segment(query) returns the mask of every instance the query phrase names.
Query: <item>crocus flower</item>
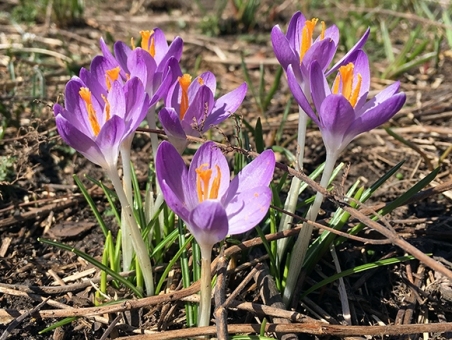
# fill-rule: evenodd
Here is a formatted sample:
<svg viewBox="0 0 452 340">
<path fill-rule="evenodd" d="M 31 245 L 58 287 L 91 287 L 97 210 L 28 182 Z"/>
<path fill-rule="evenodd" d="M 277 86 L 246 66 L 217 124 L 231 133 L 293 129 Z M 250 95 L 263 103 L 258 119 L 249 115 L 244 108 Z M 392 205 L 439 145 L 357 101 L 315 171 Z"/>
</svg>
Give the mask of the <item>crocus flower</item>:
<svg viewBox="0 0 452 340">
<path fill-rule="evenodd" d="M 141 81 L 137 78 L 132 78 L 123 84 L 118 81 L 112 81 L 107 92 L 97 84 L 89 88 L 83 80 L 77 77 L 73 77 L 66 86 L 65 92 L 64 107 L 58 104 L 53 105 L 58 131 L 65 142 L 85 156 L 89 160 L 105 169 L 116 167 L 119 151 L 119 147 L 123 140 L 133 133 L 143 119 L 148 109 L 149 101 L 148 95 L 144 91 Z M 109 76 L 104 75 L 104 79 Z"/>
<path fill-rule="evenodd" d="M 315 108 L 315 112 L 311 107 L 306 97 L 298 83 L 292 65 L 288 69 L 288 79 L 290 88 L 299 105 L 303 108 L 308 115 L 320 128 L 327 152 L 334 153 L 337 157 L 340 153 L 355 137 L 380 125 L 387 121 L 399 111 L 405 102 L 406 94 L 398 92 L 401 83 L 396 82 L 379 93 L 373 99 L 366 101 L 370 86 L 370 74 L 368 57 L 363 50 L 356 50 L 349 59 L 349 63 L 340 67 L 331 89 L 328 84 L 321 65 L 316 61 L 312 62 L 310 68 L 310 85 L 312 98 Z"/>
<path fill-rule="evenodd" d="M 317 17 L 307 21 L 301 12 L 297 12 L 291 17 L 286 36 L 281 30 L 279 25 L 274 26 L 271 33 L 271 38 L 275 56 L 286 72 L 290 64 L 296 77 L 307 97 L 309 97 L 309 75 L 308 68 L 312 61 L 316 60 L 319 64 L 322 70 L 328 75 L 336 71 L 342 64 L 346 63 L 351 54 L 356 50 L 361 48 L 367 40 L 370 30 L 368 29 L 351 50 L 328 71 L 326 71 L 332 60 L 337 50 L 339 39 L 339 31 L 336 25 L 327 28 L 323 20 L 321 23 L 321 34 L 314 40 L 314 30 L 318 21 Z"/>
<path fill-rule="evenodd" d="M 192 80 L 191 75 L 185 74 L 178 78 L 169 90 L 165 103 L 166 107 L 159 111 L 159 119 L 170 141 L 181 154 L 187 145 L 186 135 L 198 137 L 212 126 L 220 123 L 226 119 L 236 111 L 241 104 L 246 94 L 247 88 L 246 82 L 232 91 L 215 100 L 214 97 L 216 89 L 216 77 L 210 72 L 206 72 Z"/>
<path fill-rule="evenodd" d="M 196 239 L 212 245 L 221 240 L 228 234 L 238 234 L 248 231 L 261 221 L 266 214 L 271 201 L 271 191 L 268 186 L 272 178 L 275 164 L 275 156 L 271 150 L 265 151 L 248 165 L 231 181 L 229 167 L 226 159 L 220 150 L 211 141 L 202 145 L 195 154 L 188 170 L 183 160 L 175 148 L 169 143 L 164 140 L 159 147 L 156 160 L 156 167 L 157 177 L 165 199 L 169 207 L 184 220 Z M 218 213 L 219 219 L 215 218 Z"/>
<path fill-rule="evenodd" d="M 230 182 L 230 172 L 226 158 L 213 142 L 208 142 L 202 145 L 195 154 L 188 169 L 178 152 L 172 144 L 165 141 L 158 148 L 156 160 L 156 166 L 157 178 L 168 206 L 183 220 L 199 244 L 201 251 L 201 295 L 198 319 L 198 326 L 205 326 L 209 325 L 211 306 L 211 253 L 213 245 L 222 240 L 229 234 L 236 234 L 248 231 L 261 221 L 267 212 L 271 201 L 271 191 L 268 186 L 272 178 L 275 164 L 275 156 L 271 150 L 265 151 L 248 165 Z"/>
<path fill-rule="evenodd" d="M 121 146 L 129 143 L 136 129 L 143 120 L 149 108 L 150 101 L 141 81 L 136 76 L 124 82 L 118 79 L 119 72 L 118 68 L 109 69 L 103 66 L 108 64 L 102 56 L 94 61 L 94 66 L 98 61 L 100 66 L 96 66 L 89 71 L 82 69 L 79 77 L 73 77 L 66 86 L 64 107 L 58 104 L 54 104 L 54 110 L 57 128 L 64 141 L 94 163 L 100 165 L 112 182 L 125 212 L 123 226 L 127 225 L 122 232 L 128 237 L 135 252 L 142 271 L 147 293 L 152 296 L 154 289 L 152 269 L 148 253 L 132 211 L 117 170 L 117 161 Z M 105 70 L 104 74 L 98 72 Z"/>
</svg>

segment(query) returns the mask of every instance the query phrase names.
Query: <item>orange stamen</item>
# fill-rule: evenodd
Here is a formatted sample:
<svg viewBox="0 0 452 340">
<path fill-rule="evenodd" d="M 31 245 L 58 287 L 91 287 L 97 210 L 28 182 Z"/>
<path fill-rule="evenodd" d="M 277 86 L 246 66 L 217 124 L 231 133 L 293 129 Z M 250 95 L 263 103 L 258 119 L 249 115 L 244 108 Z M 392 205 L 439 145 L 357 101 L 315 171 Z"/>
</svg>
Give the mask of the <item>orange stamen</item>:
<svg viewBox="0 0 452 340">
<path fill-rule="evenodd" d="M 321 25 L 322 27 L 320 36 L 320 40 L 323 40 L 325 36 L 326 26 L 325 22 L 323 21 L 322 20 Z"/>
<path fill-rule="evenodd" d="M 300 45 L 300 63 L 301 63 L 304 57 L 304 56 L 312 44 L 312 38 L 314 29 L 316 24 L 318 20 L 317 18 L 312 18 L 314 19 L 308 20 L 306 21 L 304 26 L 302 30 L 302 35 Z"/>
<path fill-rule="evenodd" d="M 94 134 L 96 136 L 99 134 L 100 130 L 100 126 L 98 120 L 97 122 L 97 117 L 92 104 L 91 93 L 88 88 L 84 87 L 82 87 L 79 92 L 79 94 L 85 103 L 88 115 L 88 118 Z"/>
<path fill-rule="evenodd" d="M 357 83 L 353 91 L 349 100 L 352 106 L 355 107 L 356 104 L 359 96 L 362 80 L 362 76 L 358 72 L 357 77 Z"/>
<path fill-rule="evenodd" d="M 204 85 L 204 80 L 200 77 L 198 77 L 198 82 L 201 86 Z"/>
<path fill-rule="evenodd" d="M 350 63 L 346 65 L 339 68 L 339 72 L 341 77 L 342 83 L 342 93 L 348 100 L 350 97 L 353 89 L 352 84 L 353 86 L 353 71 L 354 67 L 353 63 Z"/>
<path fill-rule="evenodd" d="M 209 184 L 212 174 L 212 169 L 207 167 L 209 166 L 206 162 L 196 169 L 197 177 L 196 182 L 198 199 L 200 203 L 207 199 L 217 199 L 218 197 L 221 178 L 221 173 L 220 169 L 218 165 L 215 166 L 217 171 L 217 176 L 213 180 L 210 189 L 209 193 Z"/>
<path fill-rule="evenodd" d="M 106 71 L 106 84 L 108 91 L 110 91 L 112 82 L 117 80 L 120 72 L 120 68 L 119 66 L 117 67 Z"/>
<path fill-rule="evenodd" d="M 155 55 L 155 43 L 154 32 L 153 30 L 151 31 L 148 30 L 144 31 L 140 31 L 140 34 L 142 38 L 141 43 L 141 48 L 149 52 L 152 57 L 156 56 Z"/>
<path fill-rule="evenodd" d="M 105 121 L 108 121 L 110 118 L 110 105 L 107 98 L 102 94 L 101 96 L 104 101 L 106 105 L 105 106 L 105 110 L 106 116 Z"/>
<path fill-rule="evenodd" d="M 362 82 L 362 78 L 361 74 L 357 74 L 356 79 L 357 77 L 357 83 L 353 89 L 354 73 L 354 66 L 353 62 L 341 67 L 340 66 L 338 75 L 337 75 L 333 84 L 332 91 L 333 94 L 338 94 L 339 92 L 340 83 L 342 82 L 342 89 L 341 93 L 350 103 L 354 108 L 358 99 L 361 86 Z"/>
<path fill-rule="evenodd" d="M 136 47 L 134 42 L 134 38 L 132 36 L 131 38 L 131 42 L 130 42 L 132 50 L 134 50 Z"/>
<path fill-rule="evenodd" d="M 188 88 L 191 82 L 192 78 L 189 74 L 185 74 L 181 77 L 178 77 L 178 81 L 180 85 L 182 93 L 181 94 L 180 115 L 180 116 L 181 121 L 184 117 L 189 105 L 188 92 Z"/>
</svg>

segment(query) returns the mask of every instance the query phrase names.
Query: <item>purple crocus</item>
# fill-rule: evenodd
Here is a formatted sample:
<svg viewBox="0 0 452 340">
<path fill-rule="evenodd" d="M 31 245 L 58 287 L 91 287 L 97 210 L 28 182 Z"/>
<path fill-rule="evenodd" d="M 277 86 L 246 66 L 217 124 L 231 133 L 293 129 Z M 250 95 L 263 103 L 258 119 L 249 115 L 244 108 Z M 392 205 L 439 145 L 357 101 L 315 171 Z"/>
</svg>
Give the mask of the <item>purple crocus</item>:
<svg viewBox="0 0 452 340">
<path fill-rule="evenodd" d="M 261 221 L 266 214 L 270 205 L 272 193 L 268 186 L 272 178 L 275 164 L 275 156 L 271 150 L 265 151 L 248 165 L 231 181 L 228 163 L 221 150 L 217 148 L 213 142 L 208 142 L 202 145 L 195 154 L 188 169 L 176 149 L 169 143 L 164 140 L 158 148 L 156 160 L 156 166 L 157 178 L 168 206 L 186 222 L 187 226 L 199 243 L 213 245 L 223 239 L 229 234 L 238 234 L 248 231 Z"/>
<path fill-rule="evenodd" d="M 327 28 L 323 20 L 321 23 L 321 34 L 314 40 L 314 30 L 318 21 L 317 17 L 308 21 L 301 12 L 297 12 L 291 17 L 286 36 L 282 31 L 278 25 L 274 26 L 271 32 L 271 39 L 275 55 L 279 62 L 285 70 L 291 65 L 298 81 L 306 95 L 309 96 L 309 75 L 308 68 L 312 61 L 316 60 L 319 64 L 324 72 L 328 75 L 336 71 L 342 64 L 346 63 L 351 54 L 356 50 L 361 48 L 367 40 L 370 30 L 368 29 L 365 33 L 350 51 L 328 71 L 326 71 L 332 60 L 337 50 L 339 39 L 339 31 L 336 25 Z"/>
<path fill-rule="evenodd" d="M 315 112 L 311 107 L 297 80 L 294 69 L 290 65 L 287 74 L 290 88 L 299 105 L 303 108 L 308 115 L 320 128 L 327 151 L 338 156 L 343 149 L 348 145 L 353 138 L 382 124 L 387 121 L 399 111 L 405 102 L 406 96 L 403 92 L 398 92 L 401 83 L 396 82 L 379 93 L 373 99 L 366 101 L 370 86 L 370 74 L 368 57 L 364 51 L 358 49 L 350 56 L 348 64 L 341 66 L 331 89 L 323 72 L 322 67 L 317 61 L 313 61 L 310 66 L 310 85 L 312 98 L 315 108 Z"/>
<path fill-rule="evenodd" d="M 270 205 L 272 193 L 268 186 L 273 176 L 275 164 L 275 156 L 271 150 L 265 151 L 248 165 L 231 181 L 229 167 L 226 159 L 222 153 L 211 141 L 202 145 L 195 154 L 188 169 L 175 147 L 165 140 L 158 148 L 156 159 L 156 169 L 158 181 L 167 204 L 186 224 L 200 246 L 201 254 L 200 305 L 198 317 L 198 327 L 208 326 L 211 312 L 211 253 L 213 245 L 222 240 L 229 234 L 237 234 L 245 232 L 257 225 L 265 216 Z"/>
<path fill-rule="evenodd" d="M 57 128 L 63 140 L 69 145 L 78 151 L 91 161 L 105 169 L 116 168 L 120 145 L 124 139 L 133 133 L 144 118 L 149 107 L 149 99 L 140 80 L 136 78 L 132 78 L 124 83 L 112 79 L 108 74 L 104 74 L 102 79 L 111 79 L 107 91 L 98 83 L 92 82 L 90 87 L 80 77 L 74 77 L 67 83 L 65 91 L 64 107 L 58 104 L 54 104 L 54 110 Z M 84 74 L 85 70 L 80 73 Z"/>
<path fill-rule="evenodd" d="M 206 131 L 212 126 L 220 123 L 226 119 L 236 111 L 241 104 L 247 92 L 247 85 L 244 83 L 232 91 L 215 100 L 214 97 L 216 90 L 216 79 L 212 72 L 206 72 L 192 80 L 191 75 L 185 74 L 178 78 L 169 90 L 165 103 L 166 107 L 159 111 L 159 119 L 170 141 L 181 154 L 187 145 L 186 136 L 199 136 Z"/>
</svg>

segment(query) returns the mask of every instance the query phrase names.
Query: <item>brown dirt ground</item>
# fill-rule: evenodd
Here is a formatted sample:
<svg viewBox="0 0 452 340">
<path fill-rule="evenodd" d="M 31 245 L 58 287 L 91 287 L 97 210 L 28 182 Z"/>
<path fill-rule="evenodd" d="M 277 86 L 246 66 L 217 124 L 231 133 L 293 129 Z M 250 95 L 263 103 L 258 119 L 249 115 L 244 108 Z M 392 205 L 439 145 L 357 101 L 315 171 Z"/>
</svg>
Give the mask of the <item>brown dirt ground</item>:
<svg viewBox="0 0 452 340">
<path fill-rule="evenodd" d="M 57 135 L 49 105 L 60 99 L 69 75 L 62 57 L 72 58 L 71 67 L 88 66 L 90 58 L 99 53 L 97 40 L 108 33 L 115 38 L 126 41 L 140 30 L 158 26 L 164 30 L 168 39 L 179 34 L 185 41 L 183 65 L 186 70 L 194 71 L 199 56 L 198 72 L 211 69 L 221 81 L 220 91 L 224 92 L 243 82 L 243 74 L 240 68 L 240 51 L 245 54 L 252 79 L 258 83 L 260 61 L 266 64 L 266 86 L 270 87 L 277 66 L 267 34 L 274 24 L 287 22 L 294 10 L 291 5 L 284 9 L 272 7 L 266 20 L 259 20 L 256 28 L 248 35 L 230 34 L 215 38 L 201 35 L 197 27 L 202 18 L 197 8 L 156 8 L 153 2 L 136 2 L 132 8 L 126 0 L 111 4 L 88 4 L 84 24 L 77 26 L 59 27 L 42 23 L 21 27 L 33 41 L 26 41 L 18 28 L 5 19 L 0 19 L 0 43 L 17 44 L 17 49 L 36 46 L 58 54 L 45 57 L 42 66 L 28 60 L 26 52 L 13 54 L 17 78 L 13 82 L 5 62 L 11 55 L 0 52 L 0 89 L 2 114 L 8 111 L 18 123 L 7 128 L 4 139 L 0 141 L 0 155 L 17 156 L 13 176 L 0 184 L 0 307 L 3 312 L 0 321 L 1 333 L 18 316 L 17 311 L 28 311 L 35 308 L 44 297 L 71 307 L 91 307 L 94 289 L 90 286 L 70 292 L 22 292 L 25 286 L 43 287 L 55 284 L 55 277 L 63 278 L 92 268 L 72 253 L 42 245 L 37 239 L 43 237 L 55 239 L 98 258 L 102 255 L 103 236 L 91 212 L 75 186 L 71 175 L 78 174 L 90 189 L 99 209 L 107 209 L 107 203 L 101 192 L 82 176 L 87 175 L 101 180 L 103 173 L 79 155 L 70 151 Z M 390 202 L 430 172 L 428 163 L 435 165 L 452 140 L 451 116 L 452 100 L 452 54 L 444 48 L 438 67 L 427 65 L 402 77 L 402 87 L 408 98 L 406 106 L 388 123 L 397 133 L 414 144 L 417 148 L 408 147 L 379 128 L 356 139 L 340 159 L 351 166 L 335 183 L 337 192 L 343 192 L 358 179 L 365 184 L 371 184 L 401 160 L 406 160 L 399 172 L 401 179 L 391 178 L 372 198 L 368 205 Z M 415 261 L 348 276 L 346 280 L 354 325 L 439 323 L 452 321 L 452 287 L 444 277 Z M 185 324 L 183 303 L 170 303 L 139 309 L 133 322 L 127 317 L 135 313 L 119 313 L 124 317 L 111 334 L 106 332 L 116 313 L 98 318 L 81 318 L 50 333 L 39 335 L 39 331 L 60 319 L 27 316 L 10 332 L 9 339 L 98 339 L 107 334 L 111 337 L 130 334 L 135 329 L 162 330 L 183 328 Z M 439 259 L 450 268 L 452 237 L 452 190 L 397 209 L 387 219 L 394 229 L 412 244 Z M 315 319 L 327 319 L 332 324 L 342 323 L 343 318 L 336 286 L 332 285 L 297 304 L 296 310 Z M 348 240 L 338 250 L 342 268 L 347 269 L 363 263 L 405 254 L 399 248 L 390 245 L 375 246 Z M 289 93 L 287 85 L 283 81 L 263 119 L 263 127 L 267 146 L 272 146 Z M 325 157 L 319 131 L 311 126 L 308 131 L 305 172 L 310 173 Z M 150 151 L 149 135 L 142 132 L 134 143 L 134 159 L 143 187 Z M 41 68 L 45 70 L 46 93 L 40 101 L 32 101 L 30 94 L 34 74 Z M 295 153 L 296 114 L 291 114 L 284 126 L 282 143 Z M 334 273 L 329 255 L 325 255 L 306 283 L 310 284 Z M 240 114 L 253 125 L 260 114 L 250 94 L 243 105 Z M 232 309 L 227 317 L 230 324 L 252 323 L 257 321 L 252 313 Z M 439 174 L 432 185 L 439 185 L 452 180 L 449 155 L 444 161 Z M 262 303 L 255 285 L 249 283 L 238 299 Z M 218 140 L 234 138 L 234 125 L 231 121 L 213 135 Z M 247 269 L 229 281 L 228 293 L 248 274 Z M 325 203 L 322 217 L 327 218 L 334 210 L 333 203 Z M 15 3 L 7 2 L 0 4 L 3 11 L 10 12 Z M 430 339 L 452 338 L 451 334 L 429 334 Z M 376 78 L 372 85 L 376 91 L 387 84 Z M 374 336 L 379 339 L 408 339 L 408 336 Z M 361 236 L 378 237 L 371 229 L 365 229 Z M 87 277 L 96 278 L 100 272 L 95 268 Z M 40 309 L 61 308 L 44 304 Z M 282 163 L 288 162 L 283 155 L 278 155 Z M 113 292 L 120 296 L 124 296 L 124 291 Z M 409 339 L 421 339 L 419 334 Z"/>
</svg>

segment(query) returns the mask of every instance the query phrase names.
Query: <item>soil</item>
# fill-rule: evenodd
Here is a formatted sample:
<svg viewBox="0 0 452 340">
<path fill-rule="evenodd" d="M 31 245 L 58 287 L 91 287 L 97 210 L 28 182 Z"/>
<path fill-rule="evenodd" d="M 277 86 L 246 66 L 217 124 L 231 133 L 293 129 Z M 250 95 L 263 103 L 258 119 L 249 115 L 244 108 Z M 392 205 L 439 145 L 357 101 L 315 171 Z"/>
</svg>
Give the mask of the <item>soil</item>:
<svg viewBox="0 0 452 340">
<path fill-rule="evenodd" d="M 0 49 L 0 117 L 7 118 L 8 125 L 0 129 L 4 134 L 0 142 L 0 154 L 4 163 L 11 156 L 15 161 L 8 167 L 0 164 L 0 339 L 111 339 L 155 331 L 154 339 L 170 338 L 171 330 L 187 330 L 184 301 L 175 299 L 127 310 L 77 318 L 47 333 L 38 333 L 64 318 L 42 317 L 38 311 L 92 307 L 99 270 L 73 253 L 40 242 L 40 238 L 56 240 L 100 260 L 105 238 L 72 176 L 77 175 L 93 197 L 96 206 L 115 235 L 118 227 L 104 193 L 88 177 L 109 183 L 101 170 L 64 144 L 56 130 L 51 106 L 62 98 L 65 84 L 80 67 L 88 67 L 91 58 L 99 53 L 99 37 L 127 41 L 143 29 L 162 28 L 169 39 L 178 35 L 184 39 L 183 69 L 194 74 L 210 69 L 220 81 L 219 92 L 225 93 L 245 81 L 240 61 L 243 54 L 255 88 L 259 85 L 259 64 L 265 65 L 265 90 L 270 89 L 278 67 L 269 39 L 269 31 L 275 24 L 285 25 L 296 10 L 291 1 L 279 6 L 263 0 L 254 23 L 247 27 L 234 21 L 237 15 L 230 1 L 220 22 L 219 37 L 202 34 L 200 28 L 210 24 L 199 7 L 176 1 L 162 2 L 149 0 L 133 2 L 119 1 L 112 3 L 87 2 L 83 18 L 61 21 L 43 14 L 32 24 L 15 24 L 7 17 L 0 16 L 0 43 L 11 47 Z M 387 125 L 401 138 L 393 138 L 382 127 L 362 135 L 352 142 L 339 160 L 347 165 L 334 182 L 334 193 L 340 197 L 358 180 L 367 188 L 403 159 L 403 166 L 361 208 L 376 208 L 396 199 L 441 163 L 438 175 L 425 189 L 440 187 L 439 192 L 403 205 L 384 218 L 400 237 L 452 270 L 452 224 L 451 155 L 440 159 L 452 142 L 451 112 L 452 106 L 452 52 L 443 43 L 437 64 L 427 63 L 400 76 L 408 103 Z M 452 322 L 452 286 L 446 276 L 415 259 L 347 276 L 345 280 L 351 311 L 351 321 L 354 326 L 434 324 Z M 263 115 L 252 95 L 248 95 L 237 115 L 254 127 L 261 117 L 266 147 L 277 144 L 296 154 L 297 107 L 293 104 L 280 138 L 276 140 L 290 91 L 284 79 Z M 306 316 L 305 322 L 327 321 L 331 325 L 346 325 L 336 282 L 295 302 L 293 310 Z M 408 254 L 391 243 L 383 245 L 367 244 L 349 239 L 336 248 L 343 271 L 367 263 Z M 145 188 L 151 151 L 149 132 L 140 132 L 134 142 L 133 159 L 141 187 Z M 305 173 L 309 174 L 324 160 L 325 154 L 320 134 L 316 126 L 309 126 L 307 137 Z M 230 307 L 227 318 L 228 325 L 260 324 L 264 320 L 285 325 L 276 315 Z M 304 289 L 336 273 L 330 254 L 326 252 L 305 280 Z M 262 274 L 268 261 L 261 258 L 231 275 L 225 285 L 226 297 L 256 268 Z M 235 300 L 272 305 L 259 290 L 260 280 L 250 278 Z M 239 136 L 236 123 L 232 119 L 213 132 L 212 138 L 223 143 L 235 143 Z M 242 264 L 259 257 L 264 248 L 257 247 L 251 253 L 244 251 L 232 258 Z M 420 339 L 424 335 L 373 334 L 366 339 Z M 326 200 L 320 219 L 328 219 L 336 209 L 337 201 Z M 172 282 L 167 283 L 167 292 L 181 290 L 180 273 L 176 266 Z M 109 292 L 111 298 L 135 298 L 125 289 L 111 286 Z M 427 339 L 452 339 L 452 325 L 448 332 L 424 333 Z M 358 236 L 382 240 L 382 235 L 367 226 Z M 372 95 L 391 82 L 375 78 L 372 83 Z M 17 2 L 7 1 L 0 4 L 0 11 L 11 14 Z M 318 333 L 306 331 L 299 338 L 313 339 L 322 337 Z M 278 161 L 291 166 L 286 153 L 277 153 Z M 323 337 L 338 338 L 353 334 L 330 332 Z M 257 237 L 255 232 L 240 237 L 239 242 Z M 358 223 L 355 217 L 342 230 L 346 231 Z M 208 2 L 202 2 L 207 14 L 214 13 Z M 284 337 L 281 332 L 267 332 L 268 336 Z M 383 63 L 374 65 L 375 71 L 385 67 Z M 39 59 L 32 58 L 33 53 L 44 53 Z M 287 190 L 285 185 L 280 195 L 284 200 Z M 277 170 L 275 179 L 280 178 L 284 171 Z M 398 39 L 406 40 L 404 32 L 400 32 Z M 39 97 L 35 92 L 41 88 L 43 92 Z M 39 46 L 44 52 L 30 49 Z M 255 143 L 249 134 L 252 149 Z M 316 191 L 309 189 L 307 195 Z"/>
</svg>

